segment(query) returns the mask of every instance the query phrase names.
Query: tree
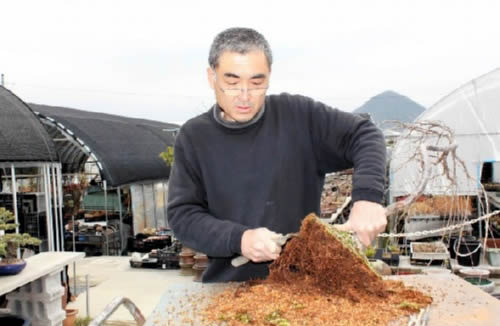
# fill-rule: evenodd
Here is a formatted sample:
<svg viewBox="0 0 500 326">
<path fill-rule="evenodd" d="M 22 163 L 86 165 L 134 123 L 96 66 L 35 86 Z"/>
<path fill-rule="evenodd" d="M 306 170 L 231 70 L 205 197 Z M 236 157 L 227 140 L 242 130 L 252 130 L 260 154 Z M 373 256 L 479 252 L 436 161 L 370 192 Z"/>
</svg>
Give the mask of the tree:
<svg viewBox="0 0 500 326">
<path fill-rule="evenodd" d="M 18 225 L 14 223 L 15 217 L 13 213 L 6 209 L 0 206 L 0 231 L 2 231 L 0 237 L 0 256 L 3 257 L 2 262 L 11 263 L 17 261 L 17 249 L 22 246 L 33 245 L 38 245 L 42 242 L 38 239 L 33 237 L 26 233 L 22 234 L 12 233 L 5 233 L 5 231 L 14 230 Z"/>
<path fill-rule="evenodd" d="M 159 156 L 164 160 L 168 167 L 172 167 L 172 166 L 174 159 L 174 150 L 173 146 L 168 146 L 164 152 L 161 152 Z"/>
</svg>

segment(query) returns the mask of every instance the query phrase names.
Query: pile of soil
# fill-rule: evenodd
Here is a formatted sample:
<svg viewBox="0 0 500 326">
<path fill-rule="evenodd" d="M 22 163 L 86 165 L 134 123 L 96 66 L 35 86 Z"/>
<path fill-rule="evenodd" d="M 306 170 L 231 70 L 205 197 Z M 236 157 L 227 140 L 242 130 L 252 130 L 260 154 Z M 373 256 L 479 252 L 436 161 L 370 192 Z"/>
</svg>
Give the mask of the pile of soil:
<svg viewBox="0 0 500 326">
<path fill-rule="evenodd" d="M 385 285 L 381 278 L 370 266 L 364 255 L 359 253 L 354 244 L 350 234 L 338 231 L 332 227 L 318 220 L 315 215 L 311 214 L 304 219 L 298 236 L 291 239 L 283 252 L 277 260 L 271 264 L 270 269 L 269 283 L 278 283 L 295 284 L 300 281 L 301 286 L 308 288 L 312 291 L 320 291 L 324 293 L 345 297 L 353 301 L 359 301 L 359 295 L 368 294 L 383 298 L 387 296 Z"/>
<path fill-rule="evenodd" d="M 207 324 L 244 325 L 342 325 L 384 325 L 418 312 L 432 302 L 431 298 L 414 289 L 406 288 L 401 282 L 384 280 L 373 270 L 366 259 L 356 248 L 349 234 L 335 230 L 312 214 L 304 219 L 298 236 L 290 240 L 277 260 L 271 265 L 268 279 L 260 281 L 247 282 L 234 289 L 229 289 L 214 297 L 202 313 L 203 319 Z"/>
</svg>

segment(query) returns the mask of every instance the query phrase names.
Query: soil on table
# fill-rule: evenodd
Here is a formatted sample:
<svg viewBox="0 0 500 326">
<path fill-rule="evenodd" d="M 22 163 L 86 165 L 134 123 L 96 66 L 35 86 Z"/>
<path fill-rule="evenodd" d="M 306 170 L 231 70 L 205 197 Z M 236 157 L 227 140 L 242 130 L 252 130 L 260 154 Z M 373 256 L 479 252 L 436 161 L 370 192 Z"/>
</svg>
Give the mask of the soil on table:
<svg viewBox="0 0 500 326">
<path fill-rule="evenodd" d="M 443 243 L 413 243 L 413 248 L 416 252 L 437 253 L 446 253 L 446 248 L 445 248 Z"/>
<path fill-rule="evenodd" d="M 392 321 L 396 321 L 418 312 L 432 302 L 432 298 L 414 289 L 405 287 L 402 282 L 384 280 L 373 270 L 364 256 L 355 247 L 349 234 L 334 230 L 312 214 L 304 219 L 299 234 L 288 242 L 279 258 L 271 264 L 269 277 L 265 280 L 246 282 L 236 288 L 230 288 L 215 296 L 201 313 L 203 321 L 207 324 L 242 325 L 347 325 L 387 325 Z"/>
</svg>

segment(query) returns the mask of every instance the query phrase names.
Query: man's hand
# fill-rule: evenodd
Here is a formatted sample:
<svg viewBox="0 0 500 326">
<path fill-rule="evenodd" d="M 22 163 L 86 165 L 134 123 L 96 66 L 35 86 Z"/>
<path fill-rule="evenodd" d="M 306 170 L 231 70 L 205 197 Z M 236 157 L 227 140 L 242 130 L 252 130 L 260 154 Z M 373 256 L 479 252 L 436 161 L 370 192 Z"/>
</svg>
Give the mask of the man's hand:
<svg viewBox="0 0 500 326">
<path fill-rule="evenodd" d="M 371 243 L 380 232 L 384 231 L 387 223 L 387 220 L 384 207 L 377 203 L 366 201 L 356 201 L 353 206 L 348 220 L 345 224 L 339 225 L 335 225 L 336 228 L 342 231 L 351 231 L 355 233 L 360 241 L 364 246 L 369 246 Z"/>
<path fill-rule="evenodd" d="M 273 232 L 266 228 L 249 229 L 243 233 L 241 241 L 241 247 L 242 255 L 254 262 L 263 262 L 277 259 L 281 251 L 281 247 L 277 245 L 275 239 L 279 236 L 277 233 Z"/>
</svg>

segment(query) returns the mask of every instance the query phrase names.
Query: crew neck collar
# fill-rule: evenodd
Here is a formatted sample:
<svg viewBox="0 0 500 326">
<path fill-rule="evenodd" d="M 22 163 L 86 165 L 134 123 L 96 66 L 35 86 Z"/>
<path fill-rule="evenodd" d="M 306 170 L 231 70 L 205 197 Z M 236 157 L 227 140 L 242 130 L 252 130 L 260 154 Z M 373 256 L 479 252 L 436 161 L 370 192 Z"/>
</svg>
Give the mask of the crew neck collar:
<svg viewBox="0 0 500 326">
<path fill-rule="evenodd" d="M 240 129 L 245 128 L 256 123 L 258 121 L 259 121 L 264 114 L 265 110 L 265 103 L 259 111 L 252 119 L 246 122 L 241 123 L 236 121 L 228 121 L 223 118 L 224 111 L 222 111 L 222 110 L 218 104 L 213 105 L 213 116 L 216 121 L 223 126 L 232 129 Z"/>
</svg>

